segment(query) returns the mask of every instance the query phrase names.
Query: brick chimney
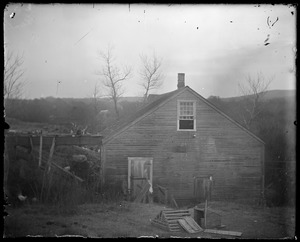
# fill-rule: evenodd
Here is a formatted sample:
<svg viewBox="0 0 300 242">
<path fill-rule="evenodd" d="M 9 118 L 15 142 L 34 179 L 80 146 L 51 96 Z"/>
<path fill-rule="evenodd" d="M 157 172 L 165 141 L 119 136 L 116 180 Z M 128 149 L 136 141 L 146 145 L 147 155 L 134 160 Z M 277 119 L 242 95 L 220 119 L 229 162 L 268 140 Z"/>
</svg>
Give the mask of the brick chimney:
<svg viewBox="0 0 300 242">
<path fill-rule="evenodd" d="M 185 87 L 185 74 L 183 73 L 178 73 L 178 82 L 177 87 L 178 89 L 181 88 Z"/>
</svg>

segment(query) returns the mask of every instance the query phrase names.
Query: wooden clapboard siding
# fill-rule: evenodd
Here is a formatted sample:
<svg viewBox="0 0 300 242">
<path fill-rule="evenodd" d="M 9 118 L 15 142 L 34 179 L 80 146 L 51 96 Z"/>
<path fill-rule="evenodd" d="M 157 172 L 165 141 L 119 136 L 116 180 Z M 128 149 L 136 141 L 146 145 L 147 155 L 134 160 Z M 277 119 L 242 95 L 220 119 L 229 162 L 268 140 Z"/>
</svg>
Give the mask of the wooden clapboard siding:
<svg viewBox="0 0 300 242">
<path fill-rule="evenodd" d="M 195 177 L 212 176 L 214 180 L 213 189 L 213 199 L 231 198 L 235 199 L 247 197 L 259 198 L 262 191 L 263 170 L 262 168 L 264 144 L 253 135 L 236 123 L 214 108 L 188 88 L 168 99 L 163 105 L 151 112 L 147 113 L 144 117 L 120 132 L 104 144 L 106 157 L 105 168 L 111 171 L 105 174 L 110 178 L 126 176 L 128 167 L 127 157 L 153 157 L 153 183 L 166 187 L 173 193 L 174 197 L 193 197 Z M 196 131 L 177 131 L 177 100 L 191 100 L 196 101 Z"/>
</svg>

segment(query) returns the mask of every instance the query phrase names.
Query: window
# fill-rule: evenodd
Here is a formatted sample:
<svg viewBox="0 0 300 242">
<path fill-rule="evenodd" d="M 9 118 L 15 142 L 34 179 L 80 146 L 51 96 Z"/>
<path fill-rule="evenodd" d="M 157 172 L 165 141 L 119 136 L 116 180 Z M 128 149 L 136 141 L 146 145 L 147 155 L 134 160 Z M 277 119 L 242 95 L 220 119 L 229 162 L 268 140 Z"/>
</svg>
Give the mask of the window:
<svg viewBox="0 0 300 242">
<path fill-rule="evenodd" d="M 178 101 L 178 130 L 190 130 L 195 131 L 196 129 L 196 124 L 195 113 L 196 115 L 195 108 L 195 101 Z"/>
</svg>

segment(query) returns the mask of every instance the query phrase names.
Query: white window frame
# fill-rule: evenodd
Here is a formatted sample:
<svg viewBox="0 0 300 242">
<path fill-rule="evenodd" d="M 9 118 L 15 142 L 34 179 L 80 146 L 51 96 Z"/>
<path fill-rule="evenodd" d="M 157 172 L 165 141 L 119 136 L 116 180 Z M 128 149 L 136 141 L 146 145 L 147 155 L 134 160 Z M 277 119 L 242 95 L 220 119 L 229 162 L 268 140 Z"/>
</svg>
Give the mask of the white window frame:
<svg viewBox="0 0 300 242">
<path fill-rule="evenodd" d="M 196 131 L 196 101 L 194 100 L 178 100 L 177 103 L 177 131 Z M 179 127 L 180 119 L 180 103 L 183 102 L 189 102 L 193 103 L 193 114 L 194 120 L 193 118 L 194 124 L 193 129 L 179 129 L 180 125 Z"/>
</svg>

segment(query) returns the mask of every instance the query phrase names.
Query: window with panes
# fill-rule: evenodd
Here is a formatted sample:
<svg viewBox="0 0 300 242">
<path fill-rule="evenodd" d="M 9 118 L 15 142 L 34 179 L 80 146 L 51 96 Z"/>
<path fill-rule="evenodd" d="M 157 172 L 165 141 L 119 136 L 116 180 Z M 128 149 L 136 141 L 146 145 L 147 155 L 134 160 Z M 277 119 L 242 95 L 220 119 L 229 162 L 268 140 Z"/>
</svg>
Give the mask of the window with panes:
<svg viewBox="0 0 300 242">
<path fill-rule="evenodd" d="M 195 102 L 193 101 L 178 101 L 178 130 L 195 130 Z"/>
</svg>

